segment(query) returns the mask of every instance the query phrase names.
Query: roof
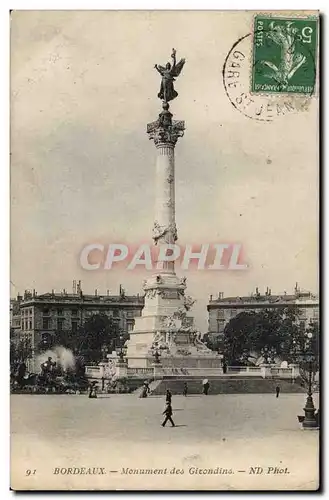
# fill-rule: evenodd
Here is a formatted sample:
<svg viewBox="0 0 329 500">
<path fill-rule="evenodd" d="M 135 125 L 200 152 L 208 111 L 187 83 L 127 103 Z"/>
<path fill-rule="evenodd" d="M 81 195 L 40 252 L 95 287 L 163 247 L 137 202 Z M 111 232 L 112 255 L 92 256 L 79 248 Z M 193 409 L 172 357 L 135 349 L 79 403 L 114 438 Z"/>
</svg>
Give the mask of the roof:
<svg viewBox="0 0 329 500">
<path fill-rule="evenodd" d="M 22 307 L 36 303 L 44 302 L 49 303 L 89 303 L 98 304 L 119 303 L 123 304 L 128 303 L 144 304 L 144 296 L 134 295 L 95 295 L 87 294 L 51 293 L 47 293 L 39 295 L 34 295 L 30 294 L 21 300 L 20 305 Z"/>
<path fill-rule="evenodd" d="M 318 297 L 310 292 L 302 292 L 304 293 L 292 294 L 274 295 L 266 294 L 268 295 L 254 294 L 247 296 L 222 297 L 209 301 L 208 307 L 224 306 L 226 305 L 233 306 L 237 307 L 245 305 L 251 305 L 255 307 L 261 304 L 275 304 L 290 305 L 294 304 L 299 305 L 314 305 L 318 304 Z"/>
</svg>

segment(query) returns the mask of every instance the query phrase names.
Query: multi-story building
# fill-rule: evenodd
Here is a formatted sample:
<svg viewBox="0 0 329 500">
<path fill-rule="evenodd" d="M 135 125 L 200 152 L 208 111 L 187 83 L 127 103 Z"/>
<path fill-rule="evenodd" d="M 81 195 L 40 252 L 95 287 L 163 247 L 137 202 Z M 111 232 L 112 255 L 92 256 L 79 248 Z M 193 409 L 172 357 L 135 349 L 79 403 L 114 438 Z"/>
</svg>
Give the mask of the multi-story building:
<svg viewBox="0 0 329 500">
<path fill-rule="evenodd" d="M 94 295 L 82 293 L 81 283 L 73 283 L 73 292 L 69 293 L 65 290 L 59 293 L 52 292 L 39 295 L 35 292 L 25 291 L 23 296 L 18 295 L 14 302 L 16 307 L 12 312 L 12 328 L 19 326 L 19 335 L 25 338 L 30 337 L 33 352 L 42 340 L 45 344 L 50 336 L 59 331 L 68 331 L 75 332 L 91 315 L 104 313 L 116 323 L 123 334 L 128 333 L 134 328 L 134 317 L 140 316 L 144 303 L 144 297 L 137 295 L 132 296 L 126 295 L 124 289 L 120 286 L 119 295 L 110 295 L 109 291 L 104 295 L 100 295 L 96 289 Z"/>
<path fill-rule="evenodd" d="M 299 321 L 306 326 L 310 321 L 318 322 L 319 318 L 319 301 L 318 297 L 310 292 L 301 291 L 297 283 L 293 294 L 288 294 L 285 292 L 281 295 L 272 295 L 271 291 L 268 287 L 264 294 L 261 294 L 256 287 L 256 291 L 248 296 L 224 297 L 224 293 L 219 293 L 218 297 L 214 299 L 211 295 L 207 308 L 209 317 L 208 322 L 208 332 L 210 336 L 219 336 L 223 334 L 225 327 L 232 318 L 243 312 L 247 312 L 251 311 L 258 312 L 263 309 L 278 308 L 284 308 L 293 306 L 299 310 Z"/>
<path fill-rule="evenodd" d="M 10 329 L 11 339 L 17 338 L 17 336 L 21 330 L 21 317 L 20 313 L 19 300 L 17 299 L 10 299 Z"/>
</svg>

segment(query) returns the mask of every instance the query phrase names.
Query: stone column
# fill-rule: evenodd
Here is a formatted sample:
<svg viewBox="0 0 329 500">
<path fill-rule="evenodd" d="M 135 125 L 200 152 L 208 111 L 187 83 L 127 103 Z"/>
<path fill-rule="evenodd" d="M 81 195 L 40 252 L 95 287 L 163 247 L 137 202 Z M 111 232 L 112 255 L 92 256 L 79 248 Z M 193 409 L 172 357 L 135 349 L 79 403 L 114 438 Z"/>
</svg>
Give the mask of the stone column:
<svg viewBox="0 0 329 500">
<path fill-rule="evenodd" d="M 177 239 L 177 233 L 175 217 L 175 165 L 174 150 L 178 138 L 183 136 L 185 127 L 183 121 L 172 120 L 172 115 L 169 111 L 169 107 L 168 103 L 163 103 L 163 110 L 159 115 L 159 119 L 147 125 L 147 131 L 149 138 L 153 140 L 157 149 L 156 172 L 156 198 L 155 217 L 153 229 L 153 238 L 156 245 L 171 245 L 175 243 Z M 168 273 L 175 274 L 174 262 L 162 262 L 158 261 L 157 274 Z M 170 253 L 170 249 L 166 252 Z"/>
</svg>

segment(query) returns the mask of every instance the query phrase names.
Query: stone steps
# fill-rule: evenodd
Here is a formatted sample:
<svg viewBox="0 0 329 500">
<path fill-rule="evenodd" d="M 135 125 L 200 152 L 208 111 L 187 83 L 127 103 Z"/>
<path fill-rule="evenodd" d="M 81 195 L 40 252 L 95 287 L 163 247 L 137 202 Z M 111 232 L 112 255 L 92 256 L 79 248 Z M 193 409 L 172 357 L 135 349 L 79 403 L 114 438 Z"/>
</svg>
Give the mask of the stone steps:
<svg viewBox="0 0 329 500">
<path fill-rule="evenodd" d="M 275 393 L 276 386 L 279 385 L 282 393 L 305 393 L 305 389 L 299 385 L 286 380 L 279 380 L 256 378 L 219 378 L 213 379 L 208 377 L 210 385 L 209 395 L 220 394 L 269 393 Z M 168 379 L 162 380 L 158 386 L 152 391 L 152 395 L 164 395 L 167 389 L 171 391 L 173 395 L 183 394 L 184 382 L 187 382 L 188 388 L 188 394 L 202 394 L 203 388 L 202 383 L 202 379 L 188 379 Z"/>
</svg>

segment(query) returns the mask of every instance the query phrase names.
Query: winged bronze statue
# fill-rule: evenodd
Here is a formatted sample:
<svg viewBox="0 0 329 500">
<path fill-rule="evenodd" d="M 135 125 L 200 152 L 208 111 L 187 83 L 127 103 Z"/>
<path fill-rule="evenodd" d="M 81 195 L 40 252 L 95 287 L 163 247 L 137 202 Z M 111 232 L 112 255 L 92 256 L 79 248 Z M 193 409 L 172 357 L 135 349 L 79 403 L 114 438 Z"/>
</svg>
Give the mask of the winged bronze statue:
<svg viewBox="0 0 329 500">
<path fill-rule="evenodd" d="M 155 67 L 162 77 L 161 85 L 158 97 L 167 103 L 172 100 L 176 98 L 178 94 L 174 88 L 175 77 L 178 77 L 185 63 L 185 59 L 181 59 L 176 65 L 176 50 L 172 48 L 172 52 L 171 56 L 172 60 L 172 65 L 169 61 L 165 67 L 156 64 Z"/>
</svg>

